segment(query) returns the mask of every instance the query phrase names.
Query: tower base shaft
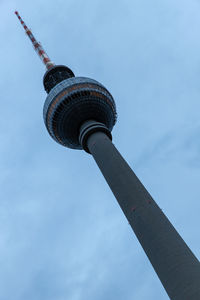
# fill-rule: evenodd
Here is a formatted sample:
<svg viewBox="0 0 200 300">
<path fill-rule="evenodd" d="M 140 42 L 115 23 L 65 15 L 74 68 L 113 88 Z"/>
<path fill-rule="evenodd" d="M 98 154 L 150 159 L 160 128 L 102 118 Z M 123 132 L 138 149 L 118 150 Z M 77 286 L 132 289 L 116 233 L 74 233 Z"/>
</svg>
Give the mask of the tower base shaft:
<svg viewBox="0 0 200 300">
<path fill-rule="evenodd" d="M 170 222 L 139 180 L 105 133 L 101 132 L 95 132 L 90 135 L 87 141 L 88 148 L 95 160 L 124 213 L 157 274 L 170 298 L 174 300 L 195 300 L 200 299 L 200 263 L 180 236 Z"/>
</svg>

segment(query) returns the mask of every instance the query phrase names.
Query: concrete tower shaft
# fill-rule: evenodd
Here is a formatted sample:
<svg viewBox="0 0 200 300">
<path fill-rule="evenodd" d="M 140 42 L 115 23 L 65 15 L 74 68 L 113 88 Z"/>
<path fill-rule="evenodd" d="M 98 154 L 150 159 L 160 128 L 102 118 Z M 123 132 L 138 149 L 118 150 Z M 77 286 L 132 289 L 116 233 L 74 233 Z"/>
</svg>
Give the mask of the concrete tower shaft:
<svg viewBox="0 0 200 300">
<path fill-rule="evenodd" d="M 139 241 L 142 247 L 149 259 L 153 267 L 171 300 L 200 300 L 200 263 L 173 226 L 163 212 L 156 203 L 124 159 L 105 133 L 98 131 L 92 132 L 93 122 L 86 122 L 81 129 L 81 133 L 86 127 L 88 132 L 86 142 L 88 148 L 114 195 L 117 201 Z M 91 134 L 88 133 L 91 128 Z"/>
</svg>

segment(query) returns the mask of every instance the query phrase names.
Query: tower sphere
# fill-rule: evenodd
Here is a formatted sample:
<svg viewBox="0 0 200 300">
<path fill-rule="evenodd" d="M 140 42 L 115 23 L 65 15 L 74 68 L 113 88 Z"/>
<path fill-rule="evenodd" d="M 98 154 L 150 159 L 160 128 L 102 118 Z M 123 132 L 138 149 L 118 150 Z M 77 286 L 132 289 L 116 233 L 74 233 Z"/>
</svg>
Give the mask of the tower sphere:
<svg viewBox="0 0 200 300">
<path fill-rule="evenodd" d="M 96 81 L 85 77 L 70 77 L 60 82 L 50 89 L 49 93 L 44 104 L 43 112 L 44 122 L 49 133 L 54 140 L 64 146 L 74 149 L 83 149 L 83 148 L 79 140 L 80 129 L 83 123 L 89 120 L 94 120 L 104 124 L 110 132 L 116 122 L 116 106 L 113 97 L 103 85 Z"/>
</svg>

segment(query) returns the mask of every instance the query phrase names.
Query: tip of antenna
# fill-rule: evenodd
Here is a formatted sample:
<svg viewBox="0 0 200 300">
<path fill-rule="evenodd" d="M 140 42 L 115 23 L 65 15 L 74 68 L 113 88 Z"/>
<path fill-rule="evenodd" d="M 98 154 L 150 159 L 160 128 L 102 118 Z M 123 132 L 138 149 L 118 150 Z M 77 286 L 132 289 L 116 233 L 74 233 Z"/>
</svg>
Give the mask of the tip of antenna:
<svg viewBox="0 0 200 300">
<path fill-rule="evenodd" d="M 15 11 L 16 16 L 18 13 L 18 11 Z"/>
</svg>

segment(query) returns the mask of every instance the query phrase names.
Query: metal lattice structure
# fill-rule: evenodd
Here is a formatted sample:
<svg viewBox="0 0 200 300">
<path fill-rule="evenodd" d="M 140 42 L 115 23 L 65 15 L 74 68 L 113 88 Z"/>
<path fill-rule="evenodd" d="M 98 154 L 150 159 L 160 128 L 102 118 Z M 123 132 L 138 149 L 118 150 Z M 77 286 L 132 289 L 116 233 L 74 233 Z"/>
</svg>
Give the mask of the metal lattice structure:
<svg viewBox="0 0 200 300">
<path fill-rule="evenodd" d="M 44 64 L 45 64 L 46 68 L 49 69 L 53 67 L 54 65 L 54 64 L 50 59 L 44 50 L 41 44 L 37 41 L 32 33 L 32 31 L 27 27 L 25 23 L 22 19 L 18 12 L 19 11 L 15 11 L 15 13 L 23 27 L 27 35 L 31 41 L 33 45 L 35 50 Z"/>
</svg>

